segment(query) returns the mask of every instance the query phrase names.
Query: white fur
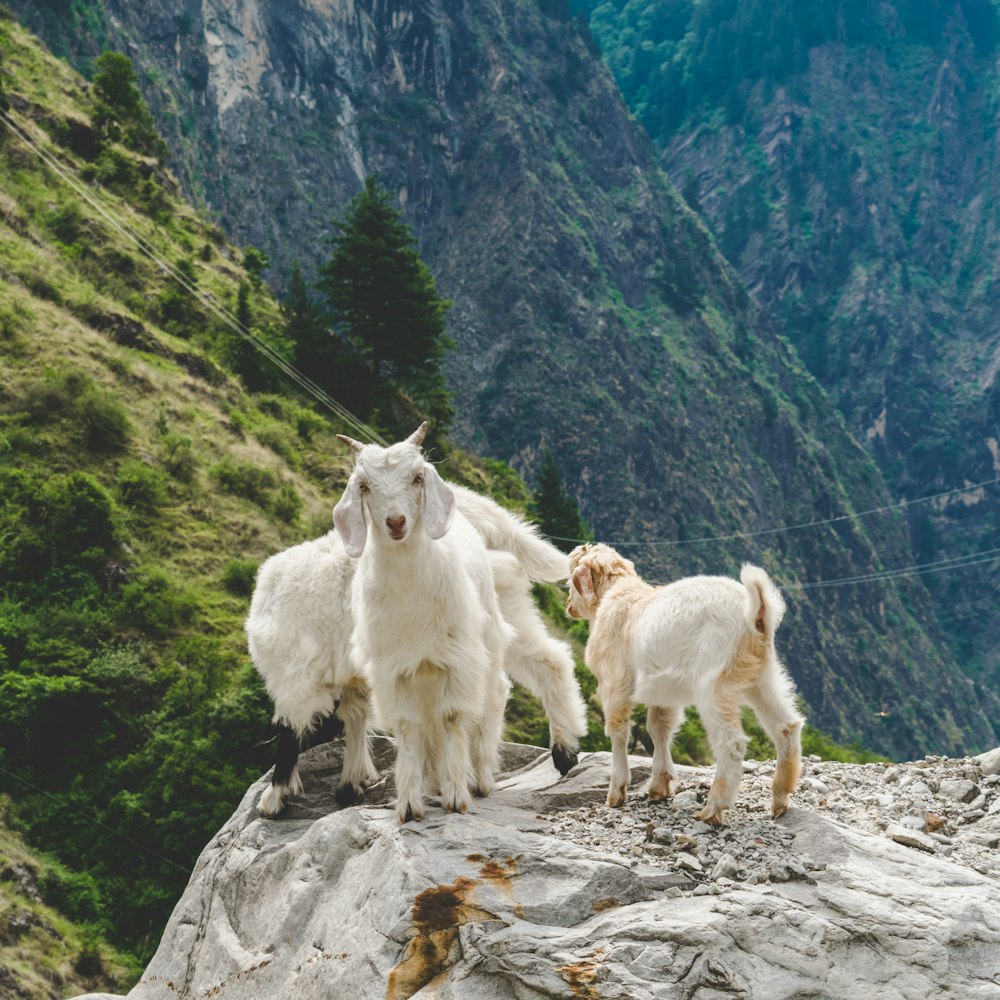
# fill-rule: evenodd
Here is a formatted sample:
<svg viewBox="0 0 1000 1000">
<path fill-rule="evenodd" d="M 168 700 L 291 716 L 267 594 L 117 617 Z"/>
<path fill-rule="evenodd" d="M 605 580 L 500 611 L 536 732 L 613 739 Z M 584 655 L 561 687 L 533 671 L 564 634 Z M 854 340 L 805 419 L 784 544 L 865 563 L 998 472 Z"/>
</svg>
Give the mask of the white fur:
<svg viewBox="0 0 1000 1000">
<path fill-rule="evenodd" d="M 686 705 L 697 705 L 716 759 L 716 776 L 700 818 L 718 825 L 736 800 L 746 742 L 739 716 L 740 705 L 749 704 L 778 750 L 771 809 L 776 817 L 785 812 L 800 769 L 799 733 L 803 720 L 795 708 L 793 685 L 775 652 L 773 638 L 784 611 L 783 599 L 762 569 L 746 565 L 739 582 L 725 577 L 696 576 L 654 589 L 639 578 L 632 563 L 604 545 L 586 545 L 570 553 L 571 582 L 568 609 L 572 616 L 592 619 L 585 661 L 596 677 L 612 747 L 612 772 L 607 803 L 619 806 L 625 799 L 630 777 L 626 751 L 632 705 L 643 702 L 649 709 L 649 730 L 655 746 L 648 792 L 651 798 L 665 798 L 673 793 L 674 775 L 669 743 Z"/>
<path fill-rule="evenodd" d="M 349 653 L 351 622 L 344 612 L 354 568 L 334 530 L 326 535 L 273 555 L 260 568 L 245 627 L 250 653 L 275 707 L 273 722 L 287 724 L 301 741 L 319 720 L 335 711 L 344 723 L 347 748 L 340 785 L 361 788 L 378 777 L 369 753 L 366 731 L 368 688 L 363 672 L 355 668 Z M 285 794 L 302 791 L 296 766 L 288 786 L 268 785 L 258 807 L 263 816 L 280 813 Z"/>
<path fill-rule="evenodd" d="M 454 515 L 452 494 L 411 439 L 387 448 L 370 445 L 359 449 L 346 494 L 350 505 L 358 495 L 369 527 L 352 585 L 352 610 L 355 624 L 351 650 L 354 661 L 365 665 L 377 718 L 397 736 L 397 813 L 401 821 L 423 817 L 425 794 L 439 788 L 445 810 L 464 812 L 470 807 L 470 782 L 481 795 L 491 792 L 498 763 L 498 746 L 508 683 L 503 671 L 503 656 L 515 633 L 500 615 L 488 554 L 479 534 L 463 515 Z M 334 512 L 338 530 L 351 536 L 355 529 Z"/>
<path fill-rule="evenodd" d="M 366 731 L 370 713 L 364 672 L 354 665 L 350 655 L 353 620 L 350 587 L 357 563 L 348 555 L 336 531 L 274 555 L 261 566 L 246 625 L 250 653 L 275 706 L 274 722 L 288 724 L 302 741 L 318 721 L 331 713 L 346 688 L 351 693 L 336 713 L 346 725 L 346 757 L 340 787 L 362 788 L 377 777 L 368 753 Z M 470 520 L 488 548 L 507 550 L 490 554 L 490 559 L 502 615 L 517 631 L 503 664 L 508 674 L 539 697 L 548 716 L 554 756 L 560 748 L 572 761 L 586 727 L 585 707 L 575 678 L 573 659 L 566 644 L 549 637 L 531 594 L 531 579 L 565 579 L 567 559 L 556 548 L 538 537 L 533 526 L 488 498 L 450 483 L 458 510 Z M 296 767 L 288 785 L 268 785 L 257 809 L 268 817 L 280 813 L 287 795 L 302 790 Z M 359 552 L 367 542 L 367 523 L 364 530 Z"/>
</svg>

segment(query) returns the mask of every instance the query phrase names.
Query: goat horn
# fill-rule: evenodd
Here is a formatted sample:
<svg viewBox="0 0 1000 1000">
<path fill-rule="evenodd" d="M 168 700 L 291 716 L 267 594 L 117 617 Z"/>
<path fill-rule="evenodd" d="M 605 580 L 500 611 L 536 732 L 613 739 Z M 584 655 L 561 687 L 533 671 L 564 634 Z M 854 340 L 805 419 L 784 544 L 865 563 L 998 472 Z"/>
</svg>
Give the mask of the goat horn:
<svg viewBox="0 0 1000 1000">
<path fill-rule="evenodd" d="M 419 447 L 421 446 L 425 438 L 428 428 L 428 422 L 424 421 L 407 439 L 407 442 Z"/>
<path fill-rule="evenodd" d="M 345 435 L 337 434 L 336 437 L 344 443 L 355 452 L 361 452 L 366 446 L 362 443 Z"/>
</svg>

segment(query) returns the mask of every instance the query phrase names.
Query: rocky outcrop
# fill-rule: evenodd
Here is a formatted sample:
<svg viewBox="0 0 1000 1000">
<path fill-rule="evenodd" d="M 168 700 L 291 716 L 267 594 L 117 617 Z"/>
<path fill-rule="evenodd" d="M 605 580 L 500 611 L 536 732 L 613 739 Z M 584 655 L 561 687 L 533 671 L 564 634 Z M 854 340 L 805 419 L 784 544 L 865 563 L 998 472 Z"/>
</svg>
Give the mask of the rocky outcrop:
<svg viewBox="0 0 1000 1000">
<path fill-rule="evenodd" d="M 400 825 L 390 810 L 392 743 L 382 738 L 375 746 L 383 777 L 362 806 L 339 809 L 333 796 L 342 751 L 331 743 L 301 758 L 305 792 L 280 820 L 263 820 L 254 809 L 263 783 L 251 786 L 232 818 L 207 847 L 131 1000 L 215 997 L 243 1000 L 343 996 L 405 998 L 627 998 L 698 997 L 935 998 L 945 995 L 984 998 L 1000 995 L 1000 862 L 993 847 L 1000 833 L 1000 782 L 995 761 L 932 759 L 909 764 L 850 766 L 809 761 L 796 807 L 776 823 L 765 813 L 772 762 L 749 762 L 738 806 L 721 831 L 696 822 L 693 815 L 711 777 L 705 769 L 681 768 L 681 790 L 671 804 L 648 802 L 636 794 L 622 811 L 605 807 L 608 754 L 590 754 L 561 782 L 542 749 L 505 744 L 500 788 L 463 816 L 431 809 L 424 822 Z M 905 831 L 930 823 L 929 845 L 900 840 L 889 823 Z M 636 789 L 648 772 L 645 759 L 631 760 Z"/>
</svg>

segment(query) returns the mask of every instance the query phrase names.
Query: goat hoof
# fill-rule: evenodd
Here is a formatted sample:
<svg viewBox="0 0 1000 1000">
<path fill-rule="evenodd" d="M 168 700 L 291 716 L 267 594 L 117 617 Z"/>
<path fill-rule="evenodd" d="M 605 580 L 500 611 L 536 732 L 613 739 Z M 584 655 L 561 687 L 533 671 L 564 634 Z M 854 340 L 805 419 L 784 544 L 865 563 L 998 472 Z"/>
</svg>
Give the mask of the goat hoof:
<svg viewBox="0 0 1000 1000">
<path fill-rule="evenodd" d="M 284 791 L 277 788 L 272 784 L 263 792 L 258 803 L 257 810 L 260 815 L 267 818 L 274 818 L 280 815 L 285 809 Z"/>
<path fill-rule="evenodd" d="M 607 804 L 609 807 L 616 808 L 620 807 L 625 803 L 627 796 L 625 790 L 615 790 L 609 792 L 607 799 Z"/>
<path fill-rule="evenodd" d="M 561 743 L 554 743 L 551 750 L 552 761 L 555 766 L 560 772 L 561 776 L 565 776 L 578 762 L 578 754 Z"/>
<path fill-rule="evenodd" d="M 363 800 L 365 793 L 364 788 L 347 783 L 338 787 L 335 793 L 335 800 L 339 806 L 345 807 L 357 804 Z"/>
<path fill-rule="evenodd" d="M 418 821 L 423 819 L 423 812 L 420 808 L 415 809 L 412 805 L 406 807 L 405 813 L 399 813 L 399 817 L 400 823 L 404 823 L 412 821 Z"/>
<path fill-rule="evenodd" d="M 789 807 L 788 801 L 783 803 L 772 803 L 772 816 L 775 820 L 786 814 Z"/>
<path fill-rule="evenodd" d="M 701 812 L 696 814 L 695 818 L 713 827 L 721 827 L 724 823 L 724 810 L 710 812 L 706 809 Z"/>
</svg>

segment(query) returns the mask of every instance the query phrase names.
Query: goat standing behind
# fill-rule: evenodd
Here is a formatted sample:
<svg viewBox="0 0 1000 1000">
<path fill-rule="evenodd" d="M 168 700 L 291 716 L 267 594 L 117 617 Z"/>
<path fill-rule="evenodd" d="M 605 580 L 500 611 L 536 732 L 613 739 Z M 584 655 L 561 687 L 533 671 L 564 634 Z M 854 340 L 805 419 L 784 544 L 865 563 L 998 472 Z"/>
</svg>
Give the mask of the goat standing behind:
<svg viewBox="0 0 1000 1000">
<path fill-rule="evenodd" d="M 604 544 L 583 545 L 570 552 L 569 615 L 592 620 L 584 660 L 595 677 L 613 752 L 608 804 L 616 807 L 624 802 L 629 782 L 627 743 L 633 704 L 644 703 L 648 708 L 648 729 L 655 747 L 647 792 L 651 800 L 671 797 L 675 779 L 669 744 L 686 705 L 696 704 L 716 760 L 716 775 L 699 819 L 719 826 L 736 800 L 747 741 L 740 720 L 741 705 L 749 705 L 776 746 L 778 758 L 772 788 L 772 814 L 778 818 L 787 808 L 800 773 L 800 731 L 803 720 L 794 706 L 794 688 L 774 650 L 774 634 L 785 610 L 782 597 L 763 570 L 745 564 L 739 583 L 727 577 L 696 576 L 656 588 L 641 580 L 632 563 Z"/>
<path fill-rule="evenodd" d="M 470 780 L 480 795 L 493 790 L 503 716 L 509 684 L 503 670 L 503 656 L 515 633 L 500 615 L 488 553 L 476 529 L 455 510 L 454 494 L 420 452 L 426 423 L 405 441 L 384 449 L 340 436 L 356 453 L 355 466 L 343 496 L 334 511 L 334 521 L 348 554 L 359 561 L 352 585 L 353 659 L 367 671 L 377 718 L 397 735 L 397 813 L 401 821 L 423 817 L 425 792 L 439 787 L 445 810 L 465 812 L 470 804 Z"/>
</svg>

